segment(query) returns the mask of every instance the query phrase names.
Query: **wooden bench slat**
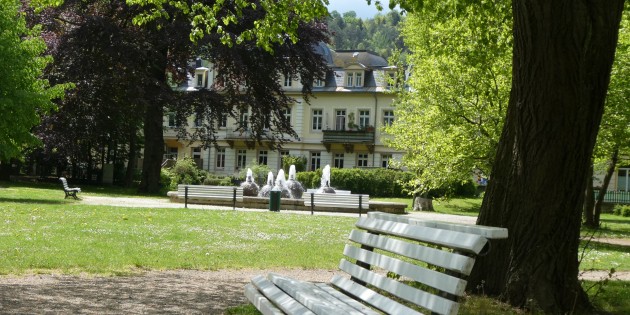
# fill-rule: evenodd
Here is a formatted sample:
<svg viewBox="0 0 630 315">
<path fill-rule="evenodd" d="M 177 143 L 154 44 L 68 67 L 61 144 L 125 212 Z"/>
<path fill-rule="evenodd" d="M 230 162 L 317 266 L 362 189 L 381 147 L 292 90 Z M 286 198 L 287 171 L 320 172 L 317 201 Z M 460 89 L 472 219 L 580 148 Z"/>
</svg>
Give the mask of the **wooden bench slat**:
<svg viewBox="0 0 630 315">
<path fill-rule="evenodd" d="M 487 242 L 486 238 L 477 235 L 427 227 L 420 227 L 408 224 L 369 218 L 360 218 L 356 224 L 356 226 L 363 229 L 397 236 L 452 248 L 460 251 L 478 254 L 483 248 Z"/>
<path fill-rule="evenodd" d="M 350 315 L 362 315 L 363 313 L 337 299 L 333 296 L 322 290 L 318 287 L 311 283 L 301 281 L 287 277 L 272 273 L 270 273 L 267 278 L 277 286 L 316 314 L 321 315 L 329 314 Z"/>
<path fill-rule="evenodd" d="M 288 314 L 295 314 L 310 315 L 314 313 L 309 310 L 303 305 L 281 290 L 268 280 L 262 276 L 258 276 L 252 279 L 252 284 L 280 309 Z"/>
<path fill-rule="evenodd" d="M 473 267 L 475 259 L 456 253 L 451 253 L 441 250 L 410 243 L 404 241 L 368 233 L 363 231 L 353 230 L 349 237 L 351 241 L 397 254 L 418 260 L 422 260 L 430 264 L 435 265 L 453 271 L 466 275 L 469 275 Z"/>
<path fill-rule="evenodd" d="M 369 251 L 350 245 L 346 245 L 344 251 L 346 256 L 395 273 L 408 278 L 412 280 L 420 282 L 434 288 L 454 295 L 461 296 L 465 289 L 467 282 L 465 280 L 442 273 L 438 271 L 432 270 L 377 253 Z"/>
<path fill-rule="evenodd" d="M 462 224 L 438 221 L 430 220 L 424 220 L 415 218 L 411 218 L 399 215 L 380 212 L 375 211 L 368 214 L 368 218 L 374 218 L 410 224 L 450 230 L 480 235 L 492 239 L 504 239 L 508 237 L 508 230 L 505 228 L 486 226 Z"/>
<path fill-rule="evenodd" d="M 381 313 L 375 311 L 363 304 L 354 299 L 353 299 L 348 296 L 343 294 L 339 291 L 333 288 L 329 285 L 324 283 L 318 283 L 314 284 L 321 289 L 337 299 L 359 311 L 364 314 L 369 315 L 381 315 Z"/>
<path fill-rule="evenodd" d="M 389 314 L 422 315 L 422 314 L 410 308 L 395 301 L 361 285 L 355 282 L 337 275 L 335 275 L 331 281 L 331 284 L 348 293 L 373 306 L 378 309 L 383 311 Z"/>
<path fill-rule="evenodd" d="M 250 302 L 264 315 L 283 315 L 286 314 L 276 307 L 262 294 L 258 291 L 254 285 L 250 283 L 245 286 L 245 295 Z"/>
<path fill-rule="evenodd" d="M 458 303 L 442 297 L 426 292 L 402 283 L 353 264 L 342 258 L 339 268 L 353 277 L 375 287 L 386 291 L 398 297 L 436 313 L 443 314 L 453 314 L 457 312 L 459 305 Z"/>
</svg>

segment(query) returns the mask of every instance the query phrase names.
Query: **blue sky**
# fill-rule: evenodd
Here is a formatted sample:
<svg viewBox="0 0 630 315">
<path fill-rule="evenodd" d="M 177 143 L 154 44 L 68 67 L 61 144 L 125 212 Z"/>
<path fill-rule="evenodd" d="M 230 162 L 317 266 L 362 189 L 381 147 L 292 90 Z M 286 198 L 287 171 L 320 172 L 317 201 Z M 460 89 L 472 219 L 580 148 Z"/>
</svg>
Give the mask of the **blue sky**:
<svg viewBox="0 0 630 315">
<path fill-rule="evenodd" d="M 375 16 L 378 12 L 374 4 L 374 0 L 369 6 L 366 0 L 329 0 L 329 4 L 328 7 L 329 11 L 335 10 L 341 13 L 349 11 L 355 11 L 358 17 L 364 18 L 371 18 Z M 389 6 L 389 0 L 380 0 L 385 10 L 381 13 L 385 13 L 389 11 L 388 4 Z"/>
</svg>

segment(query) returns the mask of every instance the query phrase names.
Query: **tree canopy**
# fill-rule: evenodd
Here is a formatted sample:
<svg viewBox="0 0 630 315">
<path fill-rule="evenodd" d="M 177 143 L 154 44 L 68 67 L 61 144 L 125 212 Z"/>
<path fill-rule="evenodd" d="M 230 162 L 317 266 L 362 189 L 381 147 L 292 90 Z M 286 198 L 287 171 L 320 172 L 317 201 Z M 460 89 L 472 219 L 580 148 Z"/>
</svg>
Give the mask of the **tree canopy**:
<svg viewBox="0 0 630 315">
<path fill-rule="evenodd" d="M 42 55 L 46 48 L 45 44 L 39 36 L 39 28 L 28 28 L 24 15 L 19 13 L 20 1 L 16 0 L 7 0 L 0 3 L 0 64 L 0 110 L 3 114 L 0 124 L 0 161 L 7 161 L 11 158 L 19 157 L 25 148 L 39 143 L 38 139 L 31 133 L 31 128 L 39 123 L 39 115 L 47 112 L 55 107 L 51 100 L 62 95 L 66 86 L 60 85 L 51 87 L 47 80 L 42 78 L 42 71 L 52 59 Z"/>
<path fill-rule="evenodd" d="M 412 70 L 408 82 L 409 88 L 401 91 L 395 103 L 395 122 L 385 130 L 394 136 L 387 144 L 406 152 L 402 160 L 403 165 L 418 175 L 412 184 L 420 183 L 420 192 L 443 187 L 454 182 L 470 180 L 473 171 L 479 171 L 489 177 L 507 106 L 511 81 L 511 15 L 509 1 L 488 3 L 476 3 L 472 5 L 463 5 L 455 10 L 439 2 L 428 2 L 422 10 L 409 14 L 402 29 L 404 39 L 410 50 L 407 60 Z"/>
</svg>

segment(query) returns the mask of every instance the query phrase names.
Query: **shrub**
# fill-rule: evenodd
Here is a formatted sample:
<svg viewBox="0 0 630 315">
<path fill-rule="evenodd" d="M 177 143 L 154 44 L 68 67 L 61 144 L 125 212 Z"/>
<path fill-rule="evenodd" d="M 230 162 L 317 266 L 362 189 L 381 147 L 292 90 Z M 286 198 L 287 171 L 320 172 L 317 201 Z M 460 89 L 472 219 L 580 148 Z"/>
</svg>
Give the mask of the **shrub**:
<svg viewBox="0 0 630 315">
<path fill-rule="evenodd" d="M 298 172 L 302 172 L 306 170 L 306 165 L 307 161 L 306 157 L 302 156 L 296 156 L 290 155 L 282 158 L 282 167 L 287 174 L 291 165 L 295 165 L 297 173 Z"/>
</svg>

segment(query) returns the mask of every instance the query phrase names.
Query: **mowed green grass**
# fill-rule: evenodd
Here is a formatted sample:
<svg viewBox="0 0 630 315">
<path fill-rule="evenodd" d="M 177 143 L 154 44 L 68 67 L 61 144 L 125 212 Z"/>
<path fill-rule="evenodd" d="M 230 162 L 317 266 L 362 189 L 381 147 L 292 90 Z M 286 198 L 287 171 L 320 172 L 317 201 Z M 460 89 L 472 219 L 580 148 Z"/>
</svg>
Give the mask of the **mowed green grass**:
<svg viewBox="0 0 630 315">
<path fill-rule="evenodd" d="M 0 187 L 0 221 L 3 227 L 0 231 L 0 274 L 13 274 L 61 272 L 70 274 L 84 272 L 96 274 L 126 274 L 145 269 L 161 270 L 168 269 L 187 269 L 262 268 L 284 267 L 293 268 L 336 268 L 344 244 L 356 218 L 297 215 L 269 212 L 216 211 L 187 209 L 124 208 L 109 206 L 88 206 L 76 201 L 64 200 L 62 191 L 22 187 Z"/>
</svg>

